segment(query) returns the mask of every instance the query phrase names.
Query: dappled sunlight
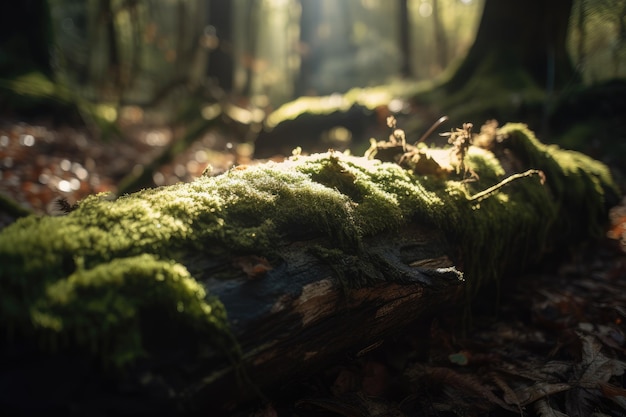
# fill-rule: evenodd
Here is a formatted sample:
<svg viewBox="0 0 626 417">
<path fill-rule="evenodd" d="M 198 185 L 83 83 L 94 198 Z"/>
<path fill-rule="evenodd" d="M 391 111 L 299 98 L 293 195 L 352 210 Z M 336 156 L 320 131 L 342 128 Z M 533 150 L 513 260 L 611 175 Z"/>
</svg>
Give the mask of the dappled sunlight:
<svg viewBox="0 0 626 417">
<path fill-rule="evenodd" d="M 429 17 L 432 15 L 433 9 L 432 4 L 428 2 L 421 2 L 418 7 L 418 12 L 421 17 Z"/>
<path fill-rule="evenodd" d="M 301 97 L 294 101 L 282 106 L 270 115 L 267 119 L 266 124 L 270 127 L 274 127 L 284 120 L 293 119 L 304 112 L 313 112 L 324 111 L 324 109 L 341 109 L 346 110 L 350 107 L 351 103 L 341 95 L 337 94 L 319 98 L 315 97 Z"/>
</svg>

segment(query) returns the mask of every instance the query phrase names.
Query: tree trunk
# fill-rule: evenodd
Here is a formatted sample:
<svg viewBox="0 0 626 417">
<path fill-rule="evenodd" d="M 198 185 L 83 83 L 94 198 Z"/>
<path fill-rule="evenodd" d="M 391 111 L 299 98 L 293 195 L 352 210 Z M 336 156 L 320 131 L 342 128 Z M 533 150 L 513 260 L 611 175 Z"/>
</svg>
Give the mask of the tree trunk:
<svg viewBox="0 0 626 417">
<path fill-rule="evenodd" d="M 206 35 L 210 37 L 210 42 L 217 42 L 217 45 L 210 45 L 209 62 L 207 73 L 209 77 L 214 79 L 219 87 L 226 91 L 232 90 L 233 84 L 234 67 L 233 62 L 232 31 L 232 24 L 233 18 L 231 1 L 211 0 L 209 3 L 209 20 L 216 33 Z"/>
<path fill-rule="evenodd" d="M 320 6 L 318 0 L 301 0 L 300 35 L 299 50 L 300 48 L 300 68 L 296 85 L 295 92 L 297 96 L 302 96 L 309 95 L 311 85 L 311 77 L 318 66 L 317 35 L 321 14 Z"/>
<path fill-rule="evenodd" d="M 260 24 L 259 12 L 261 7 L 261 2 L 257 0 L 250 0 L 249 5 L 244 14 L 244 21 L 247 27 L 243 29 L 245 36 L 245 46 L 243 51 L 244 55 L 243 57 L 245 73 L 245 81 L 240 94 L 247 97 L 253 96 L 253 85 L 256 75 L 255 67 L 257 58 L 259 30 L 263 30 Z"/>
<path fill-rule="evenodd" d="M 439 4 L 439 0 L 433 0 L 432 5 L 432 15 L 434 31 L 436 62 L 439 67 L 439 70 L 442 71 L 448 66 L 448 44 L 441 14 L 441 9 Z"/>
<path fill-rule="evenodd" d="M 447 91 L 456 91 L 463 87 L 474 76 L 486 77 L 512 67 L 525 69 L 538 86 L 547 90 L 561 88 L 577 78 L 566 48 L 566 37 L 573 0 L 533 0 L 521 2 L 513 0 L 486 0 L 482 18 L 475 41 L 467 56 L 455 74 L 446 85 Z"/>
<path fill-rule="evenodd" d="M 576 28 L 578 32 L 578 36 L 576 44 L 577 58 L 577 67 L 582 68 L 586 65 L 586 49 L 585 45 L 587 40 L 587 35 L 585 25 L 586 4 L 585 0 L 579 0 L 576 18 Z"/>
<path fill-rule="evenodd" d="M 398 5 L 399 39 L 401 57 L 400 76 L 404 78 L 411 78 L 413 74 L 411 67 L 411 56 L 412 56 L 410 44 L 410 20 L 411 22 L 408 6 L 408 0 L 399 0 Z"/>
<path fill-rule="evenodd" d="M 31 71 L 38 71 L 50 78 L 54 75 L 51 63 L 51 51 L 54 44 L 54 36 L 52 28 L 52 23 L 48 1 L 38 0 L 25 0 L 15 3 L 4 3 L 0 10 L 0 78 L 8 78 L 18 76 Z"/>
<path fill-rule="evenodd" d="M 118 45 L 118 36 L 115 19 L 115 12 L 111 0 L 101 0 L 99 4 L 98 18 L 105 29 L 106 38 L 108 70 L 107 75 L 109 79 L 103 82 L 116 89 L 118 97 L 122 96 L 124 92 L 120 52 Z"/>
</svg>

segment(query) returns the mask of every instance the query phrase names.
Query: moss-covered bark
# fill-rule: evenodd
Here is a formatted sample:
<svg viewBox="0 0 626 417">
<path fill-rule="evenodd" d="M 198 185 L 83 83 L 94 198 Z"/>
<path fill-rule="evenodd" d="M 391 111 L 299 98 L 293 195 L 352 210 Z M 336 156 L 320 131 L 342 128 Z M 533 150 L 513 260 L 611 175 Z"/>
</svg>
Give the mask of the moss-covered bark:
<svg viewBox="0 0 626 417">
<path fill-rule="evenodd" d="M 282 152 L 287 155 L 295 146 L 301 146 L 306 152 L 331 148 L 338 149 L 346 149 L 354 145 L 365 145 L 369 134 L 378 127 L 384 127 L 385 116 L 392 113 L 389 103 L 396 103 L 400 108 L 415 94 L 425 91 L 431 86 L 431 82 L 417 82 L 398 81 L 388 85 L 366 88 L 354 88 L 344 94 L 334 94 L 329 96 L 315 97 L 305 96 L 284 104 L 269 115 L 255 141 L 255 155 L 263 159 Z M 333 140 L 328 133 L 339 127 L 347 129 L 354 140 L 351 144 L 349 140 Z M 299 143 L 293 142 L 296 137 Z M 396 108 L 394 112 L 400 111 Z"/>
<path fill-rule="evenodd" d="M 194 339 L 200 349 L 219 349 L 232 355 L 237 353 L 223 306 L 193 277 L 206 276 L 201 269 L 213 260 L 252 255 L 275 259 L 280 247 L 304 236 L 323 236 L 330 246 L 322 249 L 359 258 L 362 239 L 397 230 L 412 222 L 442 229 L 458 253 L 453 255 L 473 289 L 487 280 L 498 279 L 505 269 L 520 267 L 541 256 L 546 246 L 598 231 L 608 198 L 616 192 L 606 167 L 584 155 L 541 144 L 523 125 L 507 125 L 492 135 L 486 149 L 470 147 L 465 162 L 480 178 L 468 184 L 457 176 L 441 177 L 413 172 L 394 163 L 349 156 L 337 152 L 295 157 L 282 163 L 237 167 L 217 177 L 204 176 L 190 183 L 141 191 L 112 200 L 103 195 L 86 198 L 74 211 L 63 217 L 30 216 L 20 219 L 0 233 L 0 325 L 4 328 L 45 342 L 49 347 L 65 342 L 93 350 L 108 362 L 122 364 L 149 353 L 144 342 L 151 316 L 163 318 L 165 327 L 184 329 L 201 336 Z M 537 175 L 518 179 L 479 200 L 471 197 L 511 175 L 529 168 L 542 170 L 548 182 L 544 186 Z M 349 288 L 370 285 L 371 275 L 353 277 L 349 273 L 342 277 Z M 207 279 L 229 279 L 236 267 Z M 507 161 L 497 155 L 515 155 Z"/>
</svg>

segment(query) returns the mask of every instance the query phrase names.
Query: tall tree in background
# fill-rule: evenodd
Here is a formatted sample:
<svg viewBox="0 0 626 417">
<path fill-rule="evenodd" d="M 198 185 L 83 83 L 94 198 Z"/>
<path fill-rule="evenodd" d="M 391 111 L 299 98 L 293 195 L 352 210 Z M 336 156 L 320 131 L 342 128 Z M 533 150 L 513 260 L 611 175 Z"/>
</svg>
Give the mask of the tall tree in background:
<svg viewBox="0 0 626 417">
<path fill-rule="evenodd" d="M 626 51 L 626 0 L 598 0 L 593 2 L 594 12 L 601 16 L 605 23 L 614 27 L 616 32 L 614 40 L 610 43 L 608 47 L 611 57 L 612 76 L 618 79 L 620 72 L 620 67 L 623 55 Z"/>
<path fill-rule="evenodd" d="M 207 40 L 210 44 L 209 63 L 207 71 L 207 75 L 218 82 L 220 88 L 229 92 L 233 87 L 233 79 L 234 67 L 233 58 L 232 35 L 233 8 L 231 1 L 215 0 L 209 1 L 209 21 L 214 32 L 205 34 Z"/>
<path fill-rule="evenodd" d="M 122 82 L 122 69 L 120 53 L 118 45 L 118 32 L 115 23 L 115 13 L 111 0 L 102 0 L 99 2 L 98 21 L 99 23 L 104 26 L 106 33 L 107 57 L 107 61 L 110 68 L 105 77 L 116 87 L 120 87 Z"/>
<path fill-rule="evenodd" d="M 296 96 L 300 96 L 307 95 L 310 84 L 310 79 L 317 66 L 318 61 L 315 55 L 317 51 L 315 46 L 317 42 L 316 38 L 321 16 L 320 8 L 318 6 L 318 0 L 301 0 L 300 35 L 299 50 L 300 48 L 300 69 L 295 90 Z"/>
<path fill-rule="evenodd" d="M 579 0 L 578 3 L 576 18 L 576 25 L 578 36 L 576 45 L 577 59 L 577 66 L 582 67 L 584 66 L 586 58 L 585 44 L 586 40 L 585 15 L 586 4 L 585 0 Z"/>
<path fill-rule="evenodd" d="M 577 77 L 566 48 L 566 37 L 573 0 L 486 0 L 482 18 L 475 41 L 467 56 L 456 72 L 445 86 L 448 91 L 460 90 L 472 77 L 488 77 L 503 73 L 512 68 L 524 70 L 537 85 L 548 90 L 561 88 Z"/>
<path fill-rule="evenodd" d="M 0 78 L 16 76 L 32 71 L 37 71 L 49 77 L 53 76 L 53 70 L 51 60 L 51 54 L 54 39 L 49 5 L 48 1 L 36 0 L 26 0 L 17 2 L 3 2 L 0 8 Z"/>
<path fill-rule="evenodd" d="M 249 4 L 244 13 L 247 27 L 243 28 L 245 32 L 245 46 L 243 58 L 246 77 L 245 78 L 245 82 L 240 93 L 245 96 L 250 97 L 252 94 L 252 86 L 254 78 L 255 69 L 255 65 L 257 57 L 258 41 L 258 31 L 261 26 L 260 24 L 259 9 L 261 5 L 261 1 L 257 0 L 249 0 Z"/>
<path fill-rule="evenodd" d="M 432 14 L 435 44 L 436 50 L 435 49 L 436 62 L 440 70 L 444 70 L 448 64 L 448 44 L 442 16 L 441 8 L 438 0 L 432 0 Z"/>
<path fill-rule="evenodd" d="M 401 54 L 400 76 L 404 78 L 411 78 L 413 74 L 411 67 L 411 58 L 410 33 L 410 17 L 408 5 L 408 0 L 398 0 L 398 7 L 399 31 L 400 54 Z"/>
</svg>

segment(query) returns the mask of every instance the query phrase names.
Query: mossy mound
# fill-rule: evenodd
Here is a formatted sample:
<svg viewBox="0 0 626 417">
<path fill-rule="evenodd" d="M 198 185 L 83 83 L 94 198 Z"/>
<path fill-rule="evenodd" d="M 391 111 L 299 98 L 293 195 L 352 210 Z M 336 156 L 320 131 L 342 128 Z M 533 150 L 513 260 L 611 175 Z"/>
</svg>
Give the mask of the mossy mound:
<svg viewBox="0 0 626 417">
<path fill-rule="evenodd" d="M 385 115 L 402 112 L 412 97 L 419 92 L 427 91 L 433 82 L 409 82 L 398 80 L 385 85 L 362 88 L 354 88 L 343 94 L 335 94 L 317 97 L 305 96 L 284 104 L 270 114 L 255 139 L 255 158 L 268 158 L 278 154 L 289 155 L 294 146 L 294 137 L 298 138 L 297 144 L 309 153 L 322 151 L 330 148 L 342 150 L 349 149 L 359 149 L 367 144 L 367 139 L 379 128 L 383 127 Z"/>
<path fill-rule="evenodd" d="M 431 84 L 427 82 L 418 83 L 412 82 L 397 81 L 391 84 L 374 87 L 362 88 L 354 88 L 343 94 L 335 94 L 328 96 L 304 96 L 282 105 L 267 117 L 266 127 L 272 129 L 285 122 L 299 118 L 307 114 L 314 115 L 327 115 L 339 112 L 345 112 L 356 106 L 372 111 L 381 106 L 387 107 L 394 98 L 406 99 L 419 92 L 426 91 Z"/>
<path fill-rule="evenodd" d="M 606 165 L 579 152 L 561 149 L 558 145 L 544 145 L 522 124 L 508 124 L 498 131 L 505 139 L 504 146 L 524 164 L 533 167 L 538 166 L 544 172 L 551 194 L 554 207 L 559 214 L 555 231 L 576 238 L 599 235 L 606 220 L 607 205 L 616 204 L 620 189 L 613 182 L 610 172 Z"/>
<path fill-rule="evenodd" d="M 472 146 L 465 161 L 479 176 L 478 182 L 466 183 L 454 178 L 418 175 L 395 164 L 333 152 L 294 157 L 282 163 L 237 167 L 217 177 L 202 176 L 193 182 L 137 192 L 112 201 L 106 196 L 92 196 L 81 202 L 75 210 L 62 217 L 31 216 L 20 219 L 0 233 L 0 326 L 41 339 L 50 346 L 67 341 L 91 348 L 113 363 L 122 364 L 147 353 L 144 341 L 146 323 L 155 314 L 170 325 L 195 331 L 200 348 L 218 348 L 233 355 L 238 350 L 230 333 L 225 309 L 218 299 L 211 297 L 189 271 L 194 271 L 193 259 L 226 259 L 241 255 L 277 256 L 281 245 L 302 237 L 321 236 L 335 250 L 358 257 L 362 253 L 364 237 L 397 230 L 412 221 L 442 229 L 459 253 L 453 254 L 473 289 L 488 279 L 497 279 L 506 268 L 517 268 L 542 255 L 545 246 L 570 233 L 570 229 L 585 229 L 580 236 L 596 231 L 605 212 L 606 200 L 616 189 L 605 166 L 581 154 L 542 145 L 524 125 L 508 125 L 499 130 L 500 146 L 508 147 L 525 166 L 545 171 L 547 186 L 536 176 L 523 177 L 479 200 L 471 197 L 502 180 L 507 174 L 494 153 Z M 368 285 L 359 279 L 346 286 Z M 578 210 L 568 210 L 574 204 L 582 204 Z"/>
</svg>

